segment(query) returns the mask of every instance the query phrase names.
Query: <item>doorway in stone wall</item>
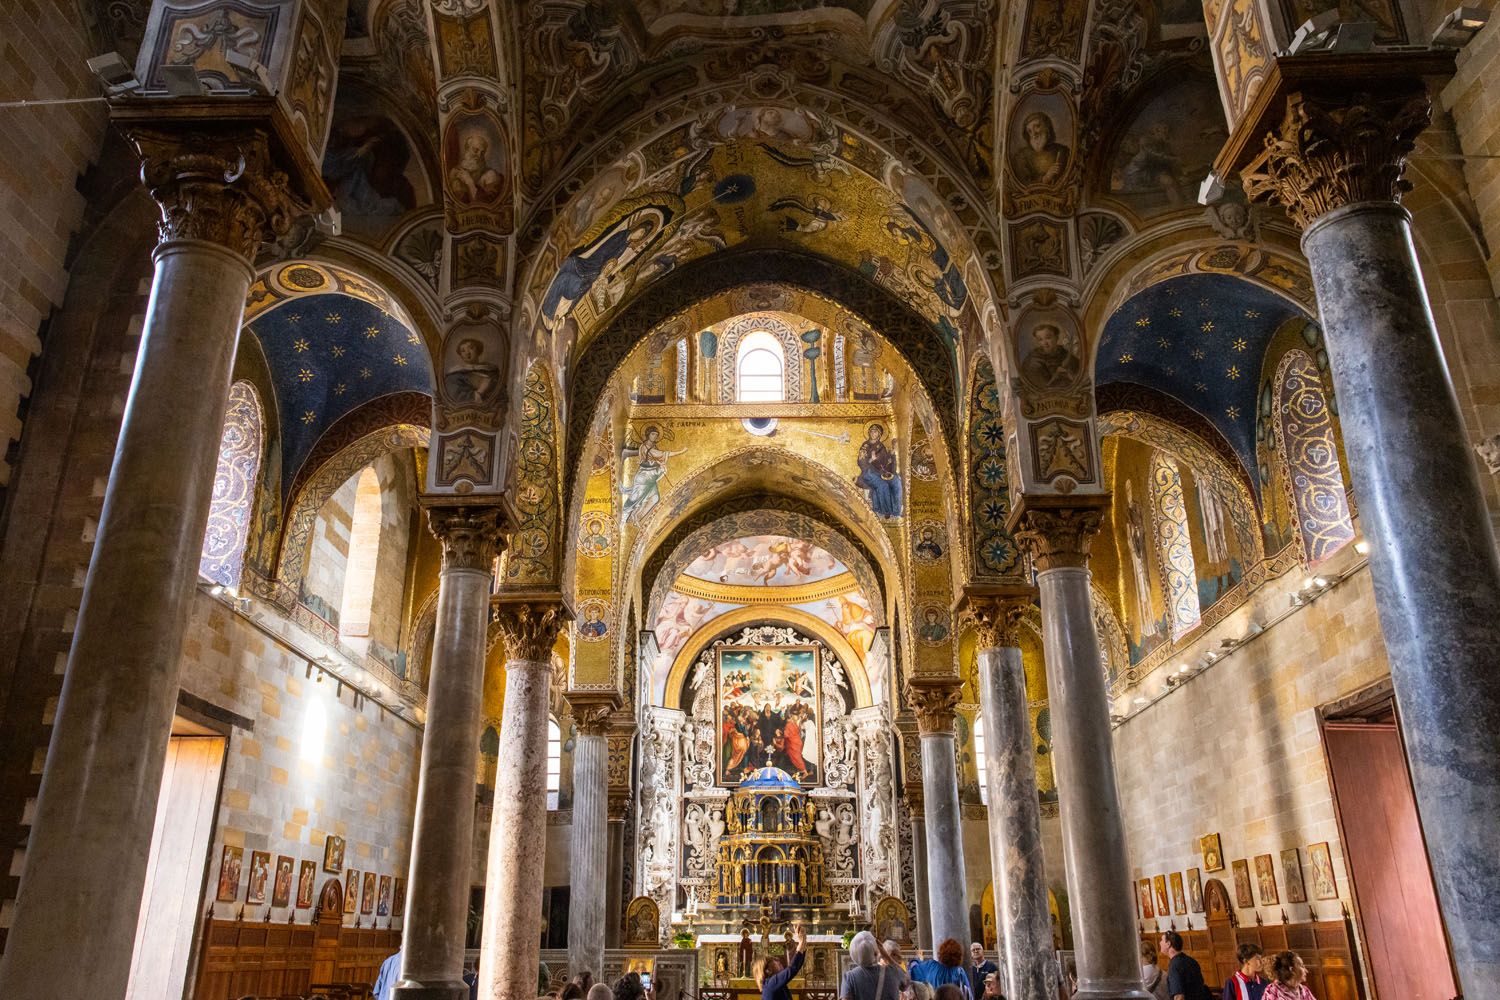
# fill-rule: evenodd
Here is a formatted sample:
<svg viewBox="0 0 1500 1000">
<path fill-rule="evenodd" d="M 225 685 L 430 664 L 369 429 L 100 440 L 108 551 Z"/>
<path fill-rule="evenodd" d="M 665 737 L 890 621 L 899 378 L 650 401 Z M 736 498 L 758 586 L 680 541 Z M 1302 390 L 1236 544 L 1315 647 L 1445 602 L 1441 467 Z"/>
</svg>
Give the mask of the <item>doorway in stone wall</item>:
<svg viewBox="0 0 1500 1000">
<path fill-rule="evenodd" d="M 1388 681 L 1319 710 L 1319 716 L 1342 843 L 1342 873 L 1336 854 L 1329 859 L 1325 880 L 1349 881 L 1375 1000 L 1451 1000 L 1458 991 L 1420 823 L 1391 689 Z M 1315 895 L 1316 874 L 1309 871 L 1310 895 Z"/>
<path fill-rule="evenodd" d="M 227 742 L 224 736 L 189 721 L 175 719 L 159 799 L 126 998 L 130 1000 L 152 1000 L 183 996 L 192 963 L 195 935 L 203 905 L 206 876 Z"/>
</svg>

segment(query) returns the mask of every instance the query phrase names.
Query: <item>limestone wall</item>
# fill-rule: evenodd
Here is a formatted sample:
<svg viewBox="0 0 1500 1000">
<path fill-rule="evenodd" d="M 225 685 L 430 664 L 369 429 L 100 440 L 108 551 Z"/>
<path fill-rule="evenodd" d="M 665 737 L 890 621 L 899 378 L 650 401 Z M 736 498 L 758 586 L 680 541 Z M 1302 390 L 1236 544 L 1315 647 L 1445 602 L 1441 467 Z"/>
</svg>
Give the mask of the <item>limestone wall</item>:
<svg viewBox="0 0 1500 1000">
<path fill-rule="evenodd" d="M 230 734 L 209 874 L 210 886 L 215 885 L 223 845 L 242 846 L 247 874 L 252 850 L 307 860 L 319 862 L 318 885 L 329 876 L 322 872 L 324 839 L 330 833 L 346 838 L 345 867 L 406 879 L 422 732 L 369 703 L 356 711 L 349 688 L 339 697 L 331 677 L 320 684 L 306 676 L 306 661 L 212 597 L 198 593 L 184 645 L 183 690 L 249 721 L 250 727 L 235 726 Z M 243 878 L 238 903 L 214 904 L 217 916 L 234 916 L 245 897 Z M 266 907 L 250 907 L 246 917 L 263 915 Z M 276 909 L 271 919 L 286 920 L 286 910 Z"/>
<path fill-rule="evenodd" d="M 1301 847 L 1306 868 L 1306 846 L 1324 841 L 1330 844 L 1340 897 L 1353 910 L 1316 709 L 1384 678 L 1390 672 L 1376 618 L 1369 569 L 1361 567 L 1317 600 L 1135 714 L 1115 730 L 1116 769 L 1133 872 L 1137 880 L 1203 866 L 1198 838 L 1215 831 L 1221 835 L 1226 870 L 1203 877 L 1220 877 L 1233 898 L 1232 861 L 1259 856 Z M 1283 907 L 1293 919 L 1307 919 L 1306 906 L 1259 907 L 1261 918 L 1279 923 Z M 1282 592 L 1297 585 L 1289 580 L 1267 584 L 1286 608 Z M 1333 916 L 1336 903 L 1318 902 L 1320 917 Z M 1240 921 L 1254 923 L 1256 910 L 1240 910 Z"/>
<path fill-rule="evenodd" d="M 10 449 L 20 435 L 25 405 L 33 387 L 32 361 L 40 352 L 49 314 L 61 304 L 68 284 L 68 254 L 71 237 L 83 219 L 85 200 L 76 183 L 99 152 L 106 126 L 103 104 L 72 104 L 3 111 L 4 128 L 0 128 L 0 259 L 6 263 L 0 270 L 0 495 L 9 483 L 13 460 Z M 84 62 L 97 52 L 77 4 L 71 0 L 37 0 L 26 3 L 0 3 L 0 101 L 96 96 L 100 91 Z"/>
</svg>

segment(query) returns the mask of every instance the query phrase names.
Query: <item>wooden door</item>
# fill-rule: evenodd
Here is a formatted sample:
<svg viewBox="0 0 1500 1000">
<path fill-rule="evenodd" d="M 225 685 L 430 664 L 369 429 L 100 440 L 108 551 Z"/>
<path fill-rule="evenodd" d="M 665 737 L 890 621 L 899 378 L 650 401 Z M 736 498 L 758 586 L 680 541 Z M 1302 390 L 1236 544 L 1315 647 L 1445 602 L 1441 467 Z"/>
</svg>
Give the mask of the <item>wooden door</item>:
<svg viewBox="0 0 1500 1000">
<path fill-rule="evenodd" d="M 1331 722 L 1324 722 L 1324 734 L 1348 873 L 1353 885 L 1369 968 L 1377 1000 L 1450 1000 L 1457 991 L 1400 735 L 1394 722 Z"/>
</svg>

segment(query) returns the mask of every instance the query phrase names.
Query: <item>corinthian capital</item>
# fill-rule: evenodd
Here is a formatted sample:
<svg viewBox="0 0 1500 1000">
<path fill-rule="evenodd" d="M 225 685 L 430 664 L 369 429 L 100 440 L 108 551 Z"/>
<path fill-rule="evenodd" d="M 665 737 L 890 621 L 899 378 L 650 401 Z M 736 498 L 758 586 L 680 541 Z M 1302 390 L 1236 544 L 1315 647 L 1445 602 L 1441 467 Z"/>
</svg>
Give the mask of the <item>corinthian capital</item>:
<svg viewBox="0 0 1500 1000">
<path fill-rule="evenodd" d="M 946 675 L 915 675 L 906 682 L 906 692 L 917 718 L 919 733 L 923 735 L 953 732 L 956 707 L 960 700 L 962 680 L 956 676 Z"/>
<path fill-rule="evenodd" d="M 1019 648 L 1021 625 L 1036 596 L 1030 588 L 1020 589 L 991 590 L 968 588 L 959 605 L 961 620 L 970 624 L 974 629 L 979 650 L 1003 647 Z"/>
<path fill-rule="evenodd" d="M 502 550 L 508 522 L 503 508 L 496 506 L 466 506 L 450 507 L 434 506 L 428 508 L 429 526 L 442 546 L 442 570 L 472 570 L 491 571 L 495 557 Z"/>
<path fill-rule="evenodd" d="M 1031 557 L 1035 570 L 1039 572 L 1061 567 L 1083 567 L 1087 565 L 1088 551 L 1093 535 L 1098 531 L 1109 502 L 1108 495 L 1083 495 L 1079 496 L 1023 496 L 1010 517 L 1010 527 L 1015 540 Z"/>
<path fill-rule="evenodd" d="M 200 240 L 218 244 L 251 261 L 260 245 L 285 234 L 298 214 L 308 210 L 292 193 L 288 175 L 273 166 L 268 131 L 250 127 L 226 133 L 126 124 L 121 129 L 142 160 L 142 179 L 160 210 L 159 241 Z"/>
<path fill-rule="evenodd" d="M 614 717 L 618 711 L 622 701 L 618 691 L 570 691 L 565 696 L 571 709 L 575 724 L 581 734 L 592 736 L 607 736 L 611 730 Z"/>
<path fill-rule="evenodd" d="M 520 661 L 547 664 L 559 631 L 568 619 L 567 608 L 560 601 L 507 601 L 495 606 L 495 624 L 502 637 L 508 662 Z"/>
<path fill-rule="evenodd" d="M 1395 93 L 1332 95 L 1301 91 L 1288 94 L 1285 113 L 1278 128 L 1264 138 L 1264 149 L 1243 169 L 1242 180 L 1247 195 L 1252 199 L 1281 205 L 1303 229 L 1330 211 L 1360 202 L 1398 202 L 1411 185 L 1403 176 L 1407 158 L 1415 146 L 1415 139 L 1431 121 L 1432 102 L 1419 79 L 1409 88 Z"/>
</svg>

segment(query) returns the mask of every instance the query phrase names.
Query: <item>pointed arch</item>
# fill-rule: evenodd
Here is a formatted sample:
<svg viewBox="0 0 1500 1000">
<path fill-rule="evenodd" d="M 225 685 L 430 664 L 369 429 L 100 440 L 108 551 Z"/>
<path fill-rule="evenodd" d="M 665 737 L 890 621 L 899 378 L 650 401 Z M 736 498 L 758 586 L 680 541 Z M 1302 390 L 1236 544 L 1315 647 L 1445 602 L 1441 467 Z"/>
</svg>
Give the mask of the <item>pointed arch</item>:
<svg viewBox="0 0 1500 1000">
<path fill-rule="evenodd" d="M 1277 370 L 1274 412 L 1278 448 L 1289 472 L 1288 481 L 1304 561 L 1310 568 L 1327 559 L 1355 538 L 1327 395 L 1314 360 L 1304 351 L 1293 350 L 1283 358 Z"/>
<path fill-rule="evenodd" d="M 236 588 L 240 583 L 264 441 L 264 413 L 254 388 L 246 381 L 236 381 L 231 387 L 224 422 L 207 527 L 202 546 L 199 573 L 222 586 Z"/>
<path fill-rule="evenodd" d="M 1197 586 L 1197 577 L 1188 528 L 1183 486 L 1176 462 L 1162 451 L 1153 449 L 1151 460 L 1151 487 L 1153 506 L 1153 519 L 1158 552 L 1165 580 L 1173 641 L 1177 640 L 1200 623 L 1201 615 Z"/>
</svg>

